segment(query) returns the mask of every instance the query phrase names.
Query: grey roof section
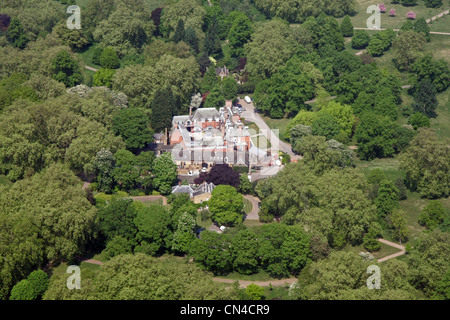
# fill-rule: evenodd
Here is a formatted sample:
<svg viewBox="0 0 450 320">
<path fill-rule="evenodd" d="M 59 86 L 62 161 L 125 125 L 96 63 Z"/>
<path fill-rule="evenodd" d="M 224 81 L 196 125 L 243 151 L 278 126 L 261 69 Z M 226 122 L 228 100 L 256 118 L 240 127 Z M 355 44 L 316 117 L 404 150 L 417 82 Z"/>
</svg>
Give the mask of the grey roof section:
<svg viewBox="0 0 450 320">
<path fill-rule="evenodd" d="M 194 113 L 191 120 L 193 121 L 198 120 L 196 121 L 214 120 L 218 121 L 220 120 L 220 116 L 219 111 L 215 108 L 198 108 Z"/>
<path fill-rule="evenodd" d="M 195 196 L 206 193 L 210 193 L 214 190 L 215 186 L 213 183 L 203 183 L 195 190 L 193 195 Z"/>
<path fill-rule="evenodd" d="M 193 161 L 197 162 L 214 163 L 220 164 L 224 163 L 238 165 L 244 165 L 248 166 L 250 162 L 250 155 L 248 151 L 240 151 L 224 152 L 220 150 L 218 151 L 213 147 L 208 148 L 203 148 L 196 150 L 190 152 L 185 150 L 178 152 L 174 152 L 175 161 L 184 162 Z"/>
<path fill-rule="evenodd" d="M 172 121 L 172 125 L 175 125 L 175 123 L 185 123 L 188 119 L 189 121 L 189 115 L 182 115 L 178 116 L 174 116 Z"/>
<path fill-rule="evenodd" d="M 194 193 L 194 190 L 191 186 L 187 185 L 178 185 L 173 187 L 172 188 L 172 193 L 185 193 L 190 195 L 190 197 L 192 197 Z"/>
</svg>

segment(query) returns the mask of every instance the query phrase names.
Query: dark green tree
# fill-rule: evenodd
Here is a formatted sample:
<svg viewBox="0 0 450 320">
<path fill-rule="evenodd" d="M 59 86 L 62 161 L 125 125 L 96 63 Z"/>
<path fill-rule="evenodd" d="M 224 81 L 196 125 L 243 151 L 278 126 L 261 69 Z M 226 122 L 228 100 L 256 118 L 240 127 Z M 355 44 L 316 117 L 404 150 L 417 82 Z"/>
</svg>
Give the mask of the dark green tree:
<svg viewBox="0 0 450 320">
<path fill-rule="evenodd" d="M 19 19 L 15 18 L 12 18 L 6 35 L 7 40 L 10 42 L 13 47 L 21 49 L 24 49 L 29 41 L 27 36 L 25 32 Z"/>
<path fill-rule="evenodd" d="M 225 77 L 223 81 L 222 82 L 222 89 L 223 95 L 226 100 L 232 100 L 236 99 L 237 95 L 237 84 L 236 80 L 232 77 Z"/>
<path fill-rule="evenodd" d="M 412 125 L 414 129 L 415 130 L 416 130 L 421 127 L 430 127 L 430 119 L 425 115 L 419 112 L 414 112 L 416 113 L 412 114 L 408 120 L 408 124 Z"/>
<path fill-rule="evenodd" d="M 155 132 L 160 132 L 167 128 L 169 131 L 172 125 L 172 117 L 178 113 L 176 100 L 170 87 L 165 87 L 156 92 L 152 101 L 150 105 L 152 111 L 151 120 L 151 126 Z"/>
<path fill-rule="evenodd" d="M 99 59 L 100 65 L 102 68 L 111 69 L 116 69 L 120 67 L 120 60 L 115 50 L 111 47 L 106 47 L 102 52 Z"/>
<path fill-rule="evenodd" d="M 173 38 L 174 43 L 178 43 L 185 40 L 185 25 L 183 20 L 181 19 L 180 19 L 177 24 Z"/>
<path fill-rule="evenodd" d="M 250 38 L 252 31 L 251 23 L 247 16 L 242 13 L 237 16 L 234 20 L 229 32 L 228 37 L 229 42 L 231 50 L 232 57 L 238 57 L 243 56 L 244 50 L 243 51 L 244 44 L 248 42 Z"/>
<path fill-rule="evenodd" d="M 34 271 L 28 275 L 27 279 L 30 283 L 33 288 L 34 291 L 37 296 L 40 297 L 45 293 L 48 287 L 49 282 L 49 278 L 47 274 L 42 270 L 36 270 Z"/>
<path fill-rule="evenodd" d="M 153 135 L 152 131 L 149 127 L 150 123 L 147 114 L 142 111 L 138 108 L 124 108 L 114 117 L 112 129 L 116 135 L 120 135 L 123 139 L 128 149 L 133 152 L 137 151 L 139 149 L 144 147 L 153 140 Z"/>
<path fill-rule="evenodd" d="M 370 39 L 370 37 L 365 30 L 356 30 L 353 37 L 352 36 L 351 45 L 353 49 L 363 49 L 367 47 L 369 43 Z"/>
<path fill-rule="evenodd" d="M 52 66 L 53 78 L 58 81 L 64 83 L 68 87 L 72 87 L 77 85 L 82 82 L 82 77 L 80 69 L 78 64 L 69 54 L 66 50 L 61 50 L 52 61 Z"/>
<path fill-rule="evenodd" d="M 107 206 L 99 208 L 96 221 L 102 233 L 109 242 L 117 236 L 119 236 L 129 240 L 134 240 L 136 232 L 137 231 L 134 222 L 136 215 L 136 211 L 133 204 L 133 200 L 131 199 L 121 198 L 123 199 L 112 199 Z"/>
<path fill-rule="evenodd" d="M 328 114 L 324 114 L 317 119 L 313 121 L 312 126 L 312 134 L 315 135 L 322 136 L 326 137 L 327 140 L 333 139 L 337 134 L 339 134 L 341 130 L 341 126 L 337 123 L 336 118 L 332 115 Z"/>
<path fill-rule="evenodd" d="M 433 230 L 443 222 L 445 217 L 445 210 L 443 204 L 438 200 L 430 200 L 421 213 L 418 220 L 419 224 L 427 227 L 427 229 Z"/>
<path fill-rule="evenodd" d="M 351 22 L 350 17 L 347 15 L 346 15 L 343 20 L 341 24 L 340 29 L 341 32 L 344 37 L 352 37 L 354 33 L 353 26 Z"/>
<path fill-rule="evenodd" d="M 414 99 L 412 103 L 412 107 L 415 111 L 419 112 L 428 117 L 436 117 L 436 110 L 438 103 L 436 96 L 436 90 L 432 83 L 428 80 L 423 80 L 418 84 L 418 88 L 414 95 Z"/>
<path fill-rule="evenodd" d="M 195 53 L 198 53 L 199 49 L 199 42 L 195 29 L 194 29 L 190 26 L 186 28 L 185 33 L 184 40 L 191 48 Z"/>
<path fill-rule="evenodd" d="M 368 251 L 372 252 L 380 250 L 381 246 L 381 245 L 377 238 L 378 238 L 378 236 L 377 232 L 374 228 L 370 228 L 368 232 L 364 235 L 363 241 L 364 249 L 365 247 Z"/>
</svg>

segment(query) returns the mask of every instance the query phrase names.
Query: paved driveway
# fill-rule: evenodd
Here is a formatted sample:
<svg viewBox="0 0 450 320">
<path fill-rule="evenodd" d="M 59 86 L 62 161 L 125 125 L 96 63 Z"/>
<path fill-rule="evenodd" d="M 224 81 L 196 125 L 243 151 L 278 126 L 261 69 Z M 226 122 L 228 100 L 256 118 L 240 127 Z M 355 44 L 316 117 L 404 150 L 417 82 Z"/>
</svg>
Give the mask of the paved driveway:
<svg viewBox="0 0 450 320">
<path fill-rule="evenodd" d="M 271 144 L 271 148 L 275 150 L 279 150 L 289 154 L 292 159 L 298 158 L 298 155 L 295 155 L 292 151 L 291 145 L 287 143 L 280 140 L 277 134 L 272 131 L 259 114 L 255 112 L 255 108 L 253 102 L 249 104 L 243 99 L 239 98 L 239 102 L 246 111 L 241 112 L 241 116 L 247 121 L 254 122 L 262 132 L 263 135 L 269 140 Z"/>
</svg>

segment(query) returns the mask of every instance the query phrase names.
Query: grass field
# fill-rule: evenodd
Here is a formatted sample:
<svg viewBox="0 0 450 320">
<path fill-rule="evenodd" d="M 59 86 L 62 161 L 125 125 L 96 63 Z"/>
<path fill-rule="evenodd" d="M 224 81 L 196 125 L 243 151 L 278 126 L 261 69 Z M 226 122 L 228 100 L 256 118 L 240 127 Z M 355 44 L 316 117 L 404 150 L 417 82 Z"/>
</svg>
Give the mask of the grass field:
<svg viewBox="0 0 450 320">
<path fill-rule="evenodd" d="M 248 200 L 244 198 L 244 206 L 243 210 L 245 214 L 247 214 L 251 212 L 253 208 L 252 203 Z"/>
<path fill-rule="evenodd" d="M 381 245 L 380 250 L 371 253 L 374 257 L 375 259 L 379 259 L 398 252 L 400 250 L 399 249 L 389 246 L 383 243 L 381 243 Z M 345 251 L 352 252 L 356 254 L 358 254 L 361 252 L 367 252 L 367 248 L 366 250 L 363 245 L 356 246 L 352 246 L 348 245 L 342 250 Z"/>
<path fill-rule="evenodd" d="M 445 35 L 431 34 L 430 37 L 431 37 L 431 41 L 426 43 L 425 48 L 425 50 L 432 53 L 434 59 L 443 59 L 449 63 L 450 63 L 450 35 Z"/>
<path fill-rule="evenodd" d="M 261 115 L 261 117 L 271 129 L 278 129 L 279 131 L 279 137 L 282 141 L 286 141 L 286 133 L 287 135 L 286 129 L 291 119 L 290 118 L 274 119 Z"/>
</svg>

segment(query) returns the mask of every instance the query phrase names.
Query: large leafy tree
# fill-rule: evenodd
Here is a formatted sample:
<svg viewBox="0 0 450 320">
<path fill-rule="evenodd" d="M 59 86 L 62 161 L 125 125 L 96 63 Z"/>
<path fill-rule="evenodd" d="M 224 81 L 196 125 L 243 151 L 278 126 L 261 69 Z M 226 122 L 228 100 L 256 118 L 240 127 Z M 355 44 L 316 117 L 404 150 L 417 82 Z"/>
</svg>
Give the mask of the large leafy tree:
<svg viewBox="0 0 450 320">
<path fill-rule="evenodd" d="M 172 120 L 173 116 L 177 114 L 179 109 L 171 88 L 170 87 L 166 87 L 161 89 L 156 92 L 152 101 L 150 105 L 152 111 L 151 120 L 151 126 L 155 132 L 160 132 L 167 128 L 169 131 L 172 126 Z"/>
<path fill-rule="evenodd" d="M 351 45 L 353 49 L 362 49 L 366 48 L 369 43 L 370 39 L 370 38 L 366 31 L 362 30 L 356 30 L 354 36 L 353 36 L 351 41 Z"/>
<path fill-rule="evenodd" d="M 418 87 L 414 94 L 414 99 L 412 105 L 413 111 L 419 112 L 428 117 L 436 117 L 436 110 L 438 103 L 436 96 L 436 90 L 433 85 L 430 81 L 426 79 L 421 81 L 418 85 Z"/>
<path fill-rule="evenodd" d="M 52 66 L 53 78 L 58 81 L 64 83 L 68 87 L 72 87 L 81 83 L 82 77 L 80 69 L 78 64 L 69 54 L 66 50 L 62 50 L 64 51 L 60 51 L 52 61 Z"/>
<path fill-rule="evenodd" d="M 137 229 L 136 239 L 139 246 L 134 250 L 138 252 L 143 252 L 154 256 L 157 252 L 162 252 L 166 249 L 170 249 L 172 245 L 173 232 L 169 227 L 171 223 L 171 220 L 166 208 L 162 206 L 153 205 L 149 207 L 142 206 L 137 212 L 137 216 L 133 219 Z"/>
<path fill-rule="evenodd" d="M 12 46 L 20 49 L 24 49 L 29 41 L 27 36 L 23 28 L 20 20 L 16 18 L 12 18 L 10 23 L 8 29 L 6 36 L 8 41 L 10 42 Z"/>
<path fill-rule="evenodd" d="M 219 185 L 213 190 L 211 199 L 209 201 L 209 209 L 212 215 L 212 219 L 219 224 L 228 226 L 238 224 L 236 223 L 242 222 L 243 216 L 243 196 L 237 192 L 235 188 L 231 186 L 225 185 Z"/>
<path fill-rule="evenodd" d="M 199 263 L 203 268 L 217 275 L 223 274 L 229 272 L 232 268 L 232 259 L 230 247 L 231 247 L 229 235 L 216 233 L 211 231 L 205 230 L 200 233 L 200 237 L 194 240 L 189 249 L 189 254 L 193 257 L 195 262 Z"/>
<path fill-rule="evenodd" d="M 395 61 L 399 69 L 404 69 L 409 70 L 410 66 L 419 58 L 424 55 L 425 51 L 424 47 L 426 40 L 425 36 L 412 30 L 407 31 L 403 32 L 393 41 L 393 46 L 395 57 Z"/>
<path fill-rule="evenodd" d="M 101 46 L 105 48 L 109 46 L 113 48 L 120 58 L 128 54 L 132 54 L 139 53 L 143 45 L 147 43 L 151 38 L 155 29 L 155 25 L 151 19 L 151 14 L 144 6 L 143 1 L 137 2 L 132 10 L 127 4 L 118 3 L 118 7 L 104 20 L 100 22 L 93 33 L 95 40 L 99 42 Z"/>
<path fill-rule="evenodd" d="M 23 279 L 32 271 L 41 266 L 44 260 L 57 262 L 63 260 L 67 261 L 72 259 L 83 252 L 92 235 L 92 226 L 96 212 L 87 199 L 85 193 L 81 187 L 81 181 L 64 165 L 56 164 L 30 178 L 16 182 L 8 191 L 3 191 L 0 195 L 0 235 L 0 245 L 1 249 L 0 254 L 0 296 L 6 300 L 9 291 L 14 284 Z"/>
<path fill-rule="evenodd" d="M 229 185 L 238 188 L 240 182 L 239 177 L 239 173 L 231 168 L 228 164 L 215 164 L 208 173 L 201 173 L 199 177 L 195 179 L 195 184 L 200 184 L 205 181 L 208 183 L 212 183 L 217 186 L 220 185 Z"/>
<path fill-rule="evenodd" d="M 293 54 L 295 49 L 295 42 L 292 36 L 292 32 L 288 24 L 285 23 L 280 20 L 271 20 L 256 26 L 250 42 L 245 45 L 245 51 L 247 55 L 247 63 L 246 68 L 250 74 L 257 78 L 264 79 L 268 78 L 277 72 Z"/>
<path fill-rule="evenodd" d="M 352 37 L 354 33 L 353 26 L 351 22 L 350 17 L 347 15 L 346 15 L 343 20 L 340 26 L 340 30 L 343 36 L 346 37 Z"/>
<path fill-rule="evenodd" d="M 428 54 L 421 58 L 416 61 L 411 67 L 411 75 L 409 79 L 412 84 L 412 88 L 415 92 L 419 87 L 419 83 L 424 80 L 429 80 L 433 85 L 436 89 L 438 93 L 446 90 L 450 85 L 450 72 L 448 64 L 445 60 L 433 60 L 432 56 Z"/>
<path fill-rule="evenodd" d="M 134 221 L 137 214 L 132 199 L 120 198 L 122 199 L 113 199 L 105 206 L 100 208 L 98 212 L 96 222 L 98 225 L 100 230 L 105 237 L 107 241 L 109 241 L 118 236 L 122 237 L 128 240 L 134 240 L 137 230 Z"/>
<path fill-rule="evenodd" d="M 231 243 L 231 251 L 233 262 L 233 268 L 237 271 L 242 274 L 251 274 L 257 272 L 259 266 L 258 262 L 258 258 L 259 244 L 257 238 L 257 236 L 252 230 L 247 229 L 240 231 L 232 238 Z"/>
<path fill-rule="evenodd" d="M 394 145 L 396 141 L 394 133 L 394 125 L 388 118 L 370 113 L 364 113 L 360 119 L 360 123 L 357 128 L 355 136 L 356 140 L 358 143 L 358 153 L 361 158 L 366 160 L 370 160 L 376 157 L 380 157 L 380 158 L 392 156 L 395 152 Z"/>
<path fill-rule="evenodd" d="M 432 200 L 428 202 L 428 203 L 423 210 L 422 210 L 418 220 L 418 224 L 426 226 L 429 229 L 433 230 L 435 228 L 443 222 L 445 217 L 445 211 L 444 207 L 440 201 L 436 200 Z"/>
<path fill-rule="evenodd" d="M 171 153 L 164 153 L 159 157 L 155 159 L 153 166 L 153 172 L 154 176 L 153 183 L 154 187 L 158 190 L 163 194 L 166 195 L 171 193 L 173 184 L 174 184 L 177 178 L 177 165 L 172 161 L 172 157 Z"/>
<path fill-rule="evenodd" d="M 153 140 L 152 130 L 149 127 L 150 122 L 147 115 L 141 110 L 137 108 L 123 108 L 114 118 L 112 129 L 116 135 L 120 135 L 123 139 L 128 149 L 134 152 L 139 149 L 144 147 Z"/>
<path fill-rule="evenodd" d="M 252 32 L 251 22 L 248 18 L 244 13 L 241 13 L 235 17 L 229 31 L 228 38 L 231 49 L 231 55 L 237 57 L 242 56 L 244 52 L 243 47 L 249 40 L 251 36 Z"/>
<path fill-rule="evenodd" d="M 417 191 L 422 197 L 433 198 L 447 197 L 450 193 L 450 181 L 449 177 L 450 167 L 450 155 L 447 143 L 443 141 L 439 141 L 435 133 L 432 129 L 424 128 L 420 128 L 417 136 L 413 138 L 408 149 L 404 153 L 400 155 L 400 168 L 406 172 L 406 178 L 411 190 Z"/>
</svg>

